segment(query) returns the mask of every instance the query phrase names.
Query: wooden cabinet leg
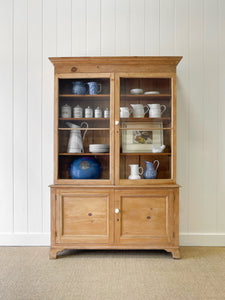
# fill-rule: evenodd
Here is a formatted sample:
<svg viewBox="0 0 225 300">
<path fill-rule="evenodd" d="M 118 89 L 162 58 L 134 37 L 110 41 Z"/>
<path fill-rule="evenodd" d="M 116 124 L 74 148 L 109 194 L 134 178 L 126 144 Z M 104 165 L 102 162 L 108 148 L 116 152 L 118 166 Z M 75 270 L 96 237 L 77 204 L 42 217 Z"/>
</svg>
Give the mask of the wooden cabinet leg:
<svg viewBox="0 0 225 300">
<path fill-rule="evenodd" d="M 175 248 L 174 250 L 173 248 L 171 252 L 174 259 L 180 259 L 180 249 L 179 248 Z"/>
<path fill-rule="evenodd" d="M 57 253 L 62 251 L 65 249 L 57 248 L 50 248 L 49 257 L 49 259 L 56 259 L 57 257 Z"/>
<path fill-rule="evenodd" d="M 176 259 L 180 259 L 180 249 L 178 248 L 168 248 L 164 250 L 168 251 L 166 252 L 171 252 L 173 258 Z"/>
</svg>

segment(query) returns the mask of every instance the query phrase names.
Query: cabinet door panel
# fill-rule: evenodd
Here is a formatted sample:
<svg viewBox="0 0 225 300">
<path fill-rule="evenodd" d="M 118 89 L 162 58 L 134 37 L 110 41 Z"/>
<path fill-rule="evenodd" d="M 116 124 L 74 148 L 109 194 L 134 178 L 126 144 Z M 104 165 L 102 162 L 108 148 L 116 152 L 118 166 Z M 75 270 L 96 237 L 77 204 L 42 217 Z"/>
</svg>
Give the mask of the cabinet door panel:
<svg viewBox="0 0 225 300">
<path fill-rule="evenodd" d="M 116 191 L 116 199 L 115 208 L 119 208 L 120 212 L 116 216 L 115 224 L 116 232 L 116 242 L 124 244 L 144 243 L 155 244 L 153 243 L 169 244 L 172 240 L 173 228 L 173 204 L 172 202 L 173 196 L 172 192 L 156 191 L 143 191 Z"/>
<path fill-rule="evenodd" d="M 57 211 L 58 213 L 57 235 L 56 242 L 71 243 L 108 243 L 112 242 L 112 196 L 111 198 L 112 191 L 103 192 L 103 191 L 93 191 L 88 190 L 87 192 L 82 191 L 70 192 L 67 189 L 67 192 L 59 191 L 57 199 L 58 199 Z"/>
</svg>

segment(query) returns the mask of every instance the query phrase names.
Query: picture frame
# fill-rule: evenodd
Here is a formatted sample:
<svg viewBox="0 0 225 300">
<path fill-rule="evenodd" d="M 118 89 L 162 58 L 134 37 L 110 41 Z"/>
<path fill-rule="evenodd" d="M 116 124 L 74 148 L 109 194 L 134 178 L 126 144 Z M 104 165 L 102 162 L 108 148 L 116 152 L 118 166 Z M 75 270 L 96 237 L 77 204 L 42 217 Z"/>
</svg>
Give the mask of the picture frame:
<svg viewBox="0 0 225 300">
<path fill-rule="evenodd" d="M 163 145 L 163 130 L 159 130 L 163 128 L 163 122 L 122 122 L 122 153 L 133 153 L 137 152 L 142 153 L 152 153 L 152 145 L 159 147 Z"/>
</svg>

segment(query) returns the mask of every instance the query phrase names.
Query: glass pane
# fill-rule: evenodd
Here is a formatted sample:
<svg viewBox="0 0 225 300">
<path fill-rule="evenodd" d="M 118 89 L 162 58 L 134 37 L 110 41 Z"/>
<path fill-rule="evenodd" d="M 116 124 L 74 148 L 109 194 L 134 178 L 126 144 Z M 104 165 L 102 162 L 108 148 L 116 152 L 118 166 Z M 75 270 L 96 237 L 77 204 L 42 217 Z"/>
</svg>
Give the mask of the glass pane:
<svg viewBox="0 0 225 300">
<path fill-rule="evenodd" d="M 75 79 L 59 79 L 59 105 L 58 109 L 59 113 L 58 124 L 58 179 L 109 179 L 110 169 L 110 82 L 110 78 L 77 78 Z"/>
<path fill-rule="evenodd" d="M 120 81 L 120 179 L 170 179 L 172 173 L 171 169 L 172 147 L 171 132 L 172 134 L 171 107 L 171 78 L 121 78 Z"/>
</svg>

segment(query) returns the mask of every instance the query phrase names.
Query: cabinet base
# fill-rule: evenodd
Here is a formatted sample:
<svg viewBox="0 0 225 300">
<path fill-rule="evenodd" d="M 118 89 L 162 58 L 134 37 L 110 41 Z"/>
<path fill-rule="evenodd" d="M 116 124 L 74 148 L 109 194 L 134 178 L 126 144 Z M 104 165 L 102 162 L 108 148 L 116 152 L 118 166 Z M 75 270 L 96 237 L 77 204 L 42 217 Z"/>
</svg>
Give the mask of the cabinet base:
<svg viewBox="0 0 225 300">
<path fill-rule="evenodd" d="M 181 258 L 180 255 L 180 249 L 178 248 L 168 248 L 164 249 L 168 252 L 171 252 L 173 258 L 176 259 L 180 259 Z"/>
<path fill-rule="evenodd" d="M 60 252 L 61 252 L 67 248 L 50 248 L 49 255 L 49 259 L 56 259 L 57 257 L 57 253 Z"/>
<path fill-rule="evenodd" d="M 173 258 L 176 259 L 180 259 L 180 251 L 179 247 L 175 248 L 163 248 L 159 249 L 155 248 L 144 248 L 147 250 L 164 250 L 171 253 Z M 65 247 L 50 248 L 49 257 L 49 259 L 56 259 L 59 252 L 70 249 L 76 249 L 76 247 L 72 248 L 67 246 L 67 247 L 63 248 Z M 132 248 L 116 247 L 103 248 L 97 247 L 91 248 L 94 250 L 98 249 L 99 250 L 120 250 L 145 250 L 142 248 L 136 247 Z M 92 249 L 88 247 L 81 248 L 83 247 L 78 247 L 78 249 Z"/>
</svg>

